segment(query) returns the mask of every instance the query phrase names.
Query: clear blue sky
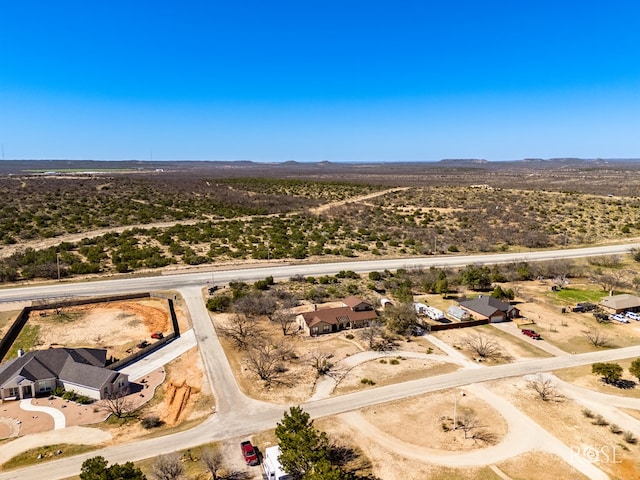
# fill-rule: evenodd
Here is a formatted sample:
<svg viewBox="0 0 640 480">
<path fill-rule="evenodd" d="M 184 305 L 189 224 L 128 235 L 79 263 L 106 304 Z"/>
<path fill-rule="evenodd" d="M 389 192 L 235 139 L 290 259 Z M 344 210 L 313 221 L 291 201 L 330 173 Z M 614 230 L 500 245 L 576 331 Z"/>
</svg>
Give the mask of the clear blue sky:
<svg viewBox="0 0 640 480">
<path fill-rule="evenodd" d="M 104 159 L 304 161 L 431 161 L 447 158 L 519 159 L 526 157 L 640 157 L 640 4 L 637 0 L 595 1 L 476 0 L 472 1 L 213 1 L 114 0 L 106 1 L 7 1 L 0 2 L 0 139 L 6 159 Z"/>
</svg>

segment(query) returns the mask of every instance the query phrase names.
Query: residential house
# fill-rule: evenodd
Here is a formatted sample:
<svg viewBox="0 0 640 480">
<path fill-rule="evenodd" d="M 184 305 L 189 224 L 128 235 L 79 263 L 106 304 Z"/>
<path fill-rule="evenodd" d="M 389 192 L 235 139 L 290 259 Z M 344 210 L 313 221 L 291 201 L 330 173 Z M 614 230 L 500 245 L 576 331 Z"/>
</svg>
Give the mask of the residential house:
<svg viewBox="0 0 640 480">
<path fill-rule="evenodd" d="M 343 306 L 327 308 L 319 308 L 316 304 L 313 311 L 301 313 L 296 317 L 296 321 L 300 328 L 305 334 L 313 336 L 335 332 L 346 329 L 362 328 L 368 326 L 370 322 L 378 318 L 378 314 L 372 304 L 358 297 L 352 296 L 344 299 Z"/>
<path fill-rule="evenodd" d="M 472 299 L 462 299 L 458 301 L 459 307 L 466 311 L 473 319 L 482 320 L 486 319 L 493 323 L 508 321 L 520 315 L 519 310 L 515 307 L 496 298 L 484 294 Z"/>
<path fill-rule="evenodd" d="M 80 394 L 96 400 L 102 399 L 110 395 L 127 390 L 129 385 L 128 375 L 111 370 L 106 367 L 106 350 L 102 349 L 78 348 L 51 348 L 47 350 L 39 350 L 26 353 L 0 366 L 0 400 L 29 398 L 42 395 L 47 395 L 58 387 L 62 387 L 67 390 L 72 390 Z"/>
<path fill-rule="evenodd" d="M 628 294 L 620 294 L 618 295 L 613 295 L 603 298 L 599 304 L 605 310 L 610 313 L 620 313 L 626 311 L 631 311 L 636 312 L 640 311 L 640 297 Z"/>
</svg>

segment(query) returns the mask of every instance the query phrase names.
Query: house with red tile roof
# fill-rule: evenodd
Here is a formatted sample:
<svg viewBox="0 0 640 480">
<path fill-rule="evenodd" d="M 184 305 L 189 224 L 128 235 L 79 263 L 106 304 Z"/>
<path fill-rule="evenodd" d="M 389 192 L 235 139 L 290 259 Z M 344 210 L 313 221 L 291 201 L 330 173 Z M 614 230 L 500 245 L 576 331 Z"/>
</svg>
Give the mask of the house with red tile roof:
<svg viewBox="0 0 640 480">
<path fill-rule="evenodd" d="M 314 311 L 304 312 L 296 316 L 296 321 L 302 331 L 307 335 L 314 336 L 336 332 L 347 329 L 354 329 L 369 326 L 370 322 L 378 319 L 378 313 L 370 302 L 354 296 L 349 296 L 342 301 L 343 305 L 338 307 L 323 308 L 314 305 Z"/>
</svg>

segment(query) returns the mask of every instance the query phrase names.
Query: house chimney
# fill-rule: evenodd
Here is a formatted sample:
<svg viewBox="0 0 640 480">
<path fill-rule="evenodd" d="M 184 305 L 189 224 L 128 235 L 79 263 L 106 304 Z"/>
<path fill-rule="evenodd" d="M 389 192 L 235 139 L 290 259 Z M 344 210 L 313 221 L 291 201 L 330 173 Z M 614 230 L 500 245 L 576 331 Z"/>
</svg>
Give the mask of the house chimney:
<svg viewBox="0 0 640 480">
<path fill-rule="evenodd" d="M 314 304 L 314 311 L 317 311 L 318 309 L 317 304 Z"/>
</svg>

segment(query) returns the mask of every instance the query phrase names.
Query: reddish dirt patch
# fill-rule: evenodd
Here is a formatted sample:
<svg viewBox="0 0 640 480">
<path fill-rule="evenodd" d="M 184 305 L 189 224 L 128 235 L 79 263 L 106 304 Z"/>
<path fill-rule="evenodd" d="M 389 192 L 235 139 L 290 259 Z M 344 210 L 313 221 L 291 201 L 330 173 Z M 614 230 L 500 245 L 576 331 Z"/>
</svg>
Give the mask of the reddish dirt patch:
<svg viewBox="0 0 640 480">
<path fill-rule="evenodd" d="M 67 308 L 60 311 L 46 310 L 30 316 L 29 325 L 36 325 L 40 327 L 38 343 L 46 347 L 56 346 L 75 347 L 106 348 L 110 357 L 122 358 L 135 349 L 136 345 L 142 340 L 150 341 L 152 332 L 162 332 L 166 334 L 171 331 L 170 315 L 166 300 L 153 298 L 135 301 L 101 303 Z"/>
</svg>

